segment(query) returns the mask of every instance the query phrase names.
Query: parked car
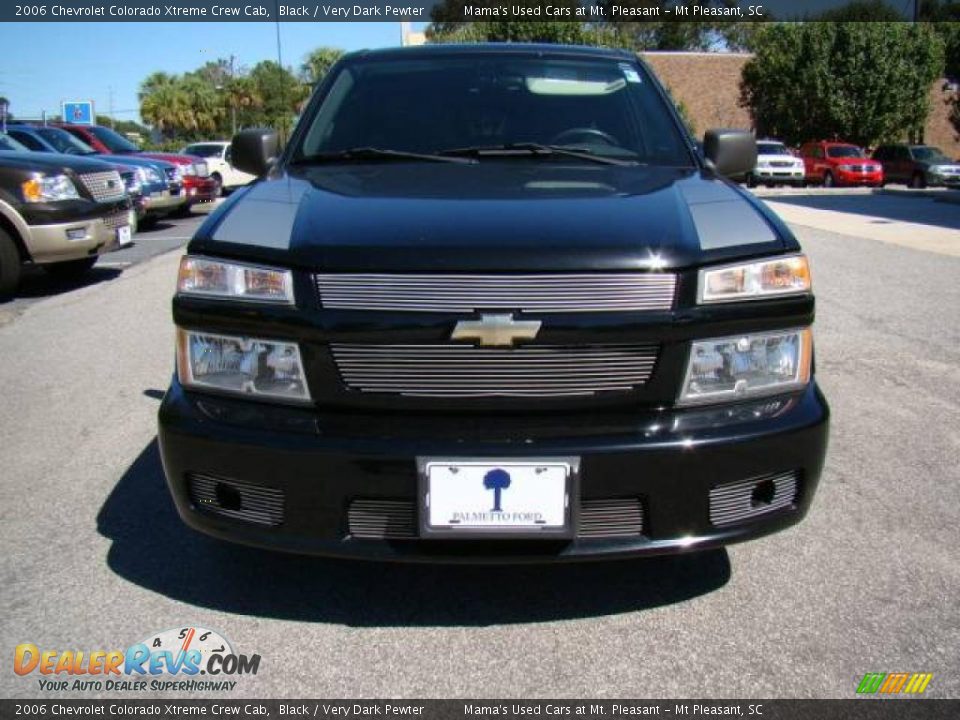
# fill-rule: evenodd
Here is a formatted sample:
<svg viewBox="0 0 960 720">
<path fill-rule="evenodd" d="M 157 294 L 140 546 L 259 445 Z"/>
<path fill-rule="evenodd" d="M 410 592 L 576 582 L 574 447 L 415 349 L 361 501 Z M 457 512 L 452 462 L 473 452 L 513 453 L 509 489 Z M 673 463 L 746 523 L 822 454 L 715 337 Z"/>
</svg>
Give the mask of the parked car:
<svg viewBox="0 0 960 720">
<path fill-rule="evenodd" d="M 886 182 L 903 183 L 915 188 L 922 188 L 930 186 L 960 187 L 960 162 L 954 162 L 938 148 L 926 145 L 886 144 L 878 147 L 873 154 L 873 159 L 882 163 Z"/>
<path fill-rule="evenodd" d="M 255 180 L 255 176 L 238 170 L 232 165 L 230 143 L 225 141 L 209 141 L 189 145 L 182 150 L 183 154 L 195 156 L 203 158 L 209 167 L 211 177 L 217 181 L 223 189 L 228 191 L 248 184 Z"/>
<path fill-rule="evenodd" d="M 21 143 L 4 132 L 0 131 L 0 151 L 29 152 L 29 149 Z"/>
<path fill-rule="evenodd" d="M 104 154 L 137 155 L 164 161 L 174 165 L 175 169 L 168 174 L 168 183 L 171 196 L 178 197 L 183 196 L 184 202 L 174 210 L 174 214 L 187 214 L 192 206 L 198 203 L 211 201 L 217 198 L 220 193 L 217 183 L 209 177 L 209 172 L 205 162 L 200 158 L 171 153 L 144 152 L 129 140 L 110 128 L 96 125 L 81 125 L 60 123 L 58 125 L 78 137 L 99 152 Z"/>
<path fill-rule="evenodd" d="M 861 185 L 879 187 L 884 182 L 883 167 L 880 163 L 870 160 L 862 148 L 847 143 L 827 141 L 816 141 L 803 144 L 799 151 L 805 165 L 805 179 L 807 183 L 821 184 L 825 187 Z"/>
<path fill-rule="evenodd" d="M 86 272 L 94 265 L 99 255 L 130 242 L 129 214 L 132 204 L 118 172 L 102 161 L 56 154 L 15 151 L 0 151 L 0 294 L 9 295 L 17 288 L 23 263 L 35 263 L 56 277 L 71 278 Z"/>
<path fill-rule="evenodd" d="M 80 141 L 62 129 L 54 127 L 35 126 L 30 124 L 8 124 L 7 133 L 32 152 L 59 153 L 67 155 L 81 156 L 96 155 Z M 144 187 L 143 179 L 144 175 L 140 169 L 125 162 L 121 163 L 114 158 L 103 157 L 102 160 L 118 172 L 131 199 L 130 221 L 131 235 L 136 232 L 138 225 L 146 215 L 147 202 L 145 198 L 148 192 Z"/>
<path fill-rule="evenodd" d="M 342 57 L 311 100 L 283 152 L 272 130 L 244 130 L 231 142 L 234 165 L 260 178 L 234 200 L 220 206 L 192 237 L 181 263 L 173 306 L 178 368 L 159 411 L 159 443 L 168 486 L 185 523 L 219 538 L 296 552 L 446 562 L 594 559 L 689 551 L 762 536 L 799 522 L 813 501 L 826 450 L 829 409 L 813 377 L 813 298 L 808 264 L 793 233 L 763 203 L 725 178 L 754 169 L 757 149 L 751 132 L 708 130 L 701 159 L 668 94 L 633 52 L 549 45 L 491 44 L 364 51 Z"/>
<path fill-rule="evenodd" d="M 762 183 L 770 187 L 783 184 L 787 185 L 802 186 L 805 180 L 805 168 L 803 160 L 793 155 L 781 141 L 766 139 L 757 141 L 757 151 L 758 155 L 756 167 L 746 176 L 746 183 L 750 188 Z"/>
</svg>

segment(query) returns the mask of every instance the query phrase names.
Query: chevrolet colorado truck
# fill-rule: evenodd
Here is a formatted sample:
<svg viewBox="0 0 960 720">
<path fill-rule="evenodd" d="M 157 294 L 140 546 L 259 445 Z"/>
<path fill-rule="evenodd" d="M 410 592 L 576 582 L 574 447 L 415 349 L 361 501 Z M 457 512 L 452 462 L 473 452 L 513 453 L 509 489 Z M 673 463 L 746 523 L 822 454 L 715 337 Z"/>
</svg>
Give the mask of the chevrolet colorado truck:
<svg viewBox="0 0 960 720">
<path fill-rule="evenodd" d="M 179 514 L 189 526 L 221 539 L 300 553 L 432 562 L 540 562 L 686 552 L 754 538 L 795 525 L 811 507 L 827 448 L 829 409 L 814 376 L 813 301 L 809 264 L 792 232 L 765 205 L 726 179 L 755 168 L 756 142 L 747 131 L 708 130 L 700 154 L 659 82 L 635 54 L 594 48 L 508 44 L 467 46 L 446 45 L 359 52 L 345 56 L 320 83 L 283 150 L 272 130 L 244 130 L 232 140 L 233 163 L 259 179 L 236 192 L 198 228 L 181 262 L 172 310 L 176 331 L 176 370 L 159 412 L 159 441 L 167 482 Z"/>
</svg>

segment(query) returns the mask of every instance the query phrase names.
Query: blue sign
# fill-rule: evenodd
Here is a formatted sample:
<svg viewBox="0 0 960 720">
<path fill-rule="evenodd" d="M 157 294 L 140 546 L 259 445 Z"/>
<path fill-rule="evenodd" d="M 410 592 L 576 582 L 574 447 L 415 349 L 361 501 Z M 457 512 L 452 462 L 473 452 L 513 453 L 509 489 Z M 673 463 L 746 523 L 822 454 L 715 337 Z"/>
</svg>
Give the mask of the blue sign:
<svg viewBox="0 0 960 720">
<path fill-rule="evenodd" d="M 62 102 L 62 118 L 64 122 L 78 124 L 91 125 L 95 124 L 94 106 L 92 101 Z"/>
</svg>

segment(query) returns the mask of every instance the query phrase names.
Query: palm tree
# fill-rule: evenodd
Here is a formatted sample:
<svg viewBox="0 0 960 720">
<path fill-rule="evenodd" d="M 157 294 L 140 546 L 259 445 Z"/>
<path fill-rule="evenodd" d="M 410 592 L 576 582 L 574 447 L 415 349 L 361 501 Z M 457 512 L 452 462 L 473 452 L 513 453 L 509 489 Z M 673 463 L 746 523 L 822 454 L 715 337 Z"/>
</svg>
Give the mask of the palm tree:
<svg viewBox="0 0 960 720">
<path fill-rule="evenodd" d="M 303 81 L 309 84 L 315 84 L 321 81 L 333 65 L 345 52 L 339 48 L 327 47 L 317 47 L 307 55 L 300 67 L 301 75 Z"/>
<path fill-rule="evenodd" d="M 501 503 L 501 495 L 502 491 L 510 486 L 511 482 L 510 475 L 504 470 L 497 468 L 486 473 L 483 482 L 486 489 L 494 491 L 494 506 L 491 512 L 502 512 Z"/>
</svg>

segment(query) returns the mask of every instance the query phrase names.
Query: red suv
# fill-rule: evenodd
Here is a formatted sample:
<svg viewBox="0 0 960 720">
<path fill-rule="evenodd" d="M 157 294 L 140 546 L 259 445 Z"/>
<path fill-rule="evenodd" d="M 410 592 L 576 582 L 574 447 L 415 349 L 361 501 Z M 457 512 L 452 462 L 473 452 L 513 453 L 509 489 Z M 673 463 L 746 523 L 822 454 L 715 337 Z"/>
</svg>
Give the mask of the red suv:
<svg viewBox="0 0 960 720">
<path fill-rule="evenodd" d="M 180 154 L 144 152 L 133 143 L 112 129 L 103 126 L 61 123 L 57 124 L 101 153 L 108 154 L 137 154 L 169 162 L 180 168 L 179 177 L 168 178 L 171 188 L 171 193 L 178 192 L 180 184 L 186 197 L 186 202 L 181 208 L 186 212 L 192 204 L 212 201 L 220 195 L 220 187 L 216 180 L 208 176 L 207 164 L 202 158 Z"/>
<path fill-rule="evenodd" d="M 806 183 L 821 184 L 825 187 L 866 185 L 871 186 L 880 186 L 883 182 L 883 166 L 878 162 L 869 159 L 863 149 L 854 145 L 840 142 L 822 141 L 814 141 L 803 144 L 800 149 L 800 155 L 804 162 Z"/>
</svg>

